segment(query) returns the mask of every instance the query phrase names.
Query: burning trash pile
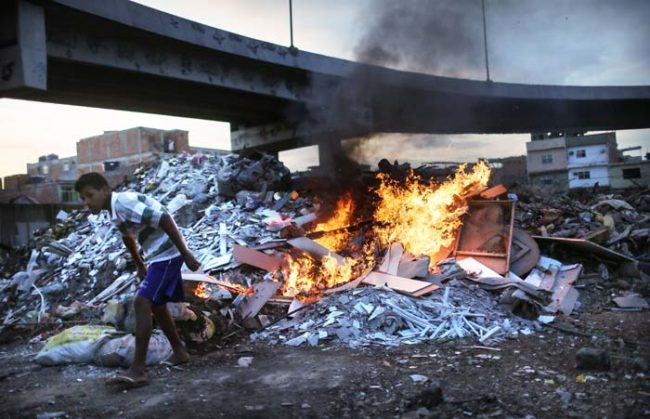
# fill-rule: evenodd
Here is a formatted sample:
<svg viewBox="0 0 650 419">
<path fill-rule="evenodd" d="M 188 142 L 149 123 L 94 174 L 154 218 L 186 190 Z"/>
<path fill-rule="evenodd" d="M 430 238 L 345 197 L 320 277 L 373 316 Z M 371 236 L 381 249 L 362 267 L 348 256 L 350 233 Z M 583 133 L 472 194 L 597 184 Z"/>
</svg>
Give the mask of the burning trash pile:
<svg viewBox="0 0 650 419">
<path fill-rule="evenodd" d="M 355 347 L 374 344 L 391 346 L 469 337 L 487 345 L 521 333 L 528 334 L 558 315 L 569 315 L 580 306 L 578 278 L 604 277 L 613 267 L 625 269 L 645 282 L 645 274 L 637 269 L 638 261 L 648 261 L 648 193 L 634 197 L 635 208 L 620 197 L 608 196 L 588 206 L 550 196 L 546 202 L 523 188 L 510 194 L 502 184 L 488 188 L 490 169 L 485 162 L 460 167 L 449 179 L 435 180 L 411 171 L 397 178 L 383 172 L 375 175 L 365 194 L 343 193 L 331 202 L 320 196 L 290 189 L 290 172 L 274 158 L 265 154 L 217 156 L 196 155 L 167 156 L 157 167 L 139 169 L 120 189 L 147 193 L 167 207 L 202 266 L 202 273 L 183 273 L 183 278 L 193 302 L 210 308 L 189 317 L 187 307 L 176 308 L 178 318 L 202 319 L 207 312 L 219 327 L 204 319 L 195 342 L 205 341 L 218 329 L 236 329 L 244 324 L 257 330 L 252 339 L 294 345 L 336 342 Z M 23 271 L 5 273 L 0 287 L 2 330 L 68 321 L 113 325 L 128 331 L 127 321 L 107 312 L 123 310 L 138 287 L 130 257 L 106 214 L 91 216 L 79 210 L 36 238 L 27 251 L 28 260 Z M 630 292 L 620 296 L 619 307 L 630 309 L 648 308 L 644 296 Z M 275 320 L 261 311 L 270 307 L 289 307 L 284 319 Z M 596 261 L 596 265 L 570 257 L 571 249 Z"/>
</svg>

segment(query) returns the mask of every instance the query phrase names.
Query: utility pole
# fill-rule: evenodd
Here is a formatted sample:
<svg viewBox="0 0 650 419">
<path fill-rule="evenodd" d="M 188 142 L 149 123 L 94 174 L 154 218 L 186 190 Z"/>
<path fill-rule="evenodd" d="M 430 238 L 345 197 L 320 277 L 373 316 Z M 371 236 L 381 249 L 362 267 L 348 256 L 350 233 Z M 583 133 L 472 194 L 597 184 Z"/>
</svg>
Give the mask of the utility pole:
<svg viewBox="0 0 650 419">
<path fill-rule="evenodd" d="M 294 48 L 293 37 L 293 21 L 292 4 L 292 0 L 289 0 L 289 10 L 290 30 L 290 48 L 292 49 Z"/>
<path fill-rule="evenodd" d="M 490 78 L 489 67 L 488 54 L 487 31 L 486 27 L 485 4 L 485 0 L 481 0 L 482 4 L 483 25 L 484 39 L 485 60 L 486 70 L 486 75 L 487 81 L 491 81 Z"/>
</svg>

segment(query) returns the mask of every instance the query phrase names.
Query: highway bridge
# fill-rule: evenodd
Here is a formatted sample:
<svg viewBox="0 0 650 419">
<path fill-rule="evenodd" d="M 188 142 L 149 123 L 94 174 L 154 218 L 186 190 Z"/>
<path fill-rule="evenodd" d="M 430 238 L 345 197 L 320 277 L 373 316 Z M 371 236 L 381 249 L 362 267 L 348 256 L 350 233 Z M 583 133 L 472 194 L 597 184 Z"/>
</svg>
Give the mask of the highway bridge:
<svg viewBox="0 0 650 419">
<path fill-rule="evenodd" d="M 610 86 L 588 87 L 512 84 L 450 78 L 400 71 L 324 56 L 241 36 L 124 0 L 13 0 L 0 3 L 0 97 L 162 114 L 231 122 L 233 150 L 246 147 L 277 151 L 313 143 L 322 137 L 342 138 L 379 132 L 424 133 L 528 133 L 532 132 L 636 129 L 650 127 L 650 86 Z"/>
</svg>

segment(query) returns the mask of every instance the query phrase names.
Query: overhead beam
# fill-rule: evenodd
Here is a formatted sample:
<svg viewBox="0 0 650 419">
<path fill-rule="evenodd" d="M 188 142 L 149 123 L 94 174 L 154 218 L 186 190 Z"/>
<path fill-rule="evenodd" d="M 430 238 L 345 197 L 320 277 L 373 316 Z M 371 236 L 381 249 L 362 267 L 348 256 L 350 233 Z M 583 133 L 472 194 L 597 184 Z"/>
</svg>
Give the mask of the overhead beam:
<svg viewBox="0 0 650 419">
<path fill-rule="evenodd" d="M 45 17 L 43 7 L 24 0 L 15 0 L 0 3 L 0 62 L 0 94 L 12 91 L 31 89 L 45 90 L 47 86 L 47 61 Z"/>
</svg>

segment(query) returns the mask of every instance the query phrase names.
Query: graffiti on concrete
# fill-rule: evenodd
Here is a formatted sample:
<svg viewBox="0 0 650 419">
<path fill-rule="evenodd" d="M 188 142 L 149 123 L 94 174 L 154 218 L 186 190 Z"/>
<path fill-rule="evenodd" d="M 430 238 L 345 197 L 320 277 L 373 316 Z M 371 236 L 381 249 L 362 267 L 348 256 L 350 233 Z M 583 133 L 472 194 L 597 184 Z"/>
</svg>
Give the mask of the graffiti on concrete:
<svg viewBox="0 0 650 419">
<path fill-rule="evenodd" d="M 1 76 L 2 81 L 8 81 L 12 78 L 14 73 L 15 61 L 10 61 L 2 64 L 1 73 L 0 72 Z"/>
</svg>

